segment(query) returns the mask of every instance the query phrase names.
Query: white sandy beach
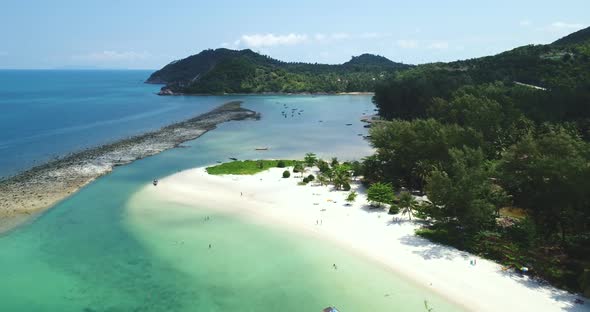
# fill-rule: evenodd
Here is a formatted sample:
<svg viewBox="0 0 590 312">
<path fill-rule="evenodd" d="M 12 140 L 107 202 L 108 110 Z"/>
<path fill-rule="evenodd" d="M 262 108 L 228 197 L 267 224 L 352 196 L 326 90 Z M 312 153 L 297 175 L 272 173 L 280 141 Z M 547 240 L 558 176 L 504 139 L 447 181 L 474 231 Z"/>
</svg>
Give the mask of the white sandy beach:
<svg viewBox="0 0 590 312">
<path fill-rule="evenodd" d="M 445 246 L 435 244 L 415 236 L 414 231 L 420 224 L 408 221 L 406 216 L 391 216 L 384 210 L 369 209 L 362 189 L 353 206 L 346 206 L 344 199 L 348 192 L 334 191 L 330 187 L 310 185 L 304 186 L 296 185 L 300 178 L 281 179 L 282 169 L 276 168 L 251 176 L 216 176 L 207 174 L 203 167 L 177 173 L 161 180 L 157 187 L 149 186 L 162 200 L 175 202 L 219 210 L 255 222 L 285 227 L 334 242 L 426 287 L 472 311 L 590 311 L 590 303 L 574 304 L 575 295 L 547 286 L 543 286 L 533 280 L 503 271 L 500 265 Z M 471 259 L 476 259 L 477 265 L 470 265 Z M 360 187 L 355 182 L 353 189 Z"/>
</svg>

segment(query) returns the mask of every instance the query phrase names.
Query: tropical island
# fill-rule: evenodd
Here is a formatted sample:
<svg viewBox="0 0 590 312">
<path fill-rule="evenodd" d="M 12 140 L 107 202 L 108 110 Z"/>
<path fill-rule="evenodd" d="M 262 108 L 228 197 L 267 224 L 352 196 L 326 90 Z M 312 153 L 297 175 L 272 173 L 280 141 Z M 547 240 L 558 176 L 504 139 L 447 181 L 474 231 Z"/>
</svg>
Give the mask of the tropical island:
<svg viewBox="0 0 590 312">
<path fill-rule="evenodd" d="M 403 190 L 428 196 L 420 205 L 410 205 L 421 219 L 428 221 L 415 231 L 420 236 L 500 262 L 508 269 L 539 278 L 565 289 L 590 295 L 590 178 L 590 32 L 589 27 L 547 45 L 530 45 L 492 56 L 456 62 L 427 64 L 403 69 L 393 66 L 391 74 L 375 82 L 374 100 L 382 120 L 372 123 L 369 139 L 376 153 L 347 169 L 358 173 L 367 187 L 375 186 L 396 191 L 406 202 L 410 197 Z M 167 88 L 179 88 L 185 92 L 256 92 L 284 90 L 270 90 L 267 83 L 280 81 L 277 77 L 257 83 L 250 74 L 259 70 L 245 59 L 272 60 L 249 51 L 224 51 L 246 56 L 226 67 L 241 72 L 235 75 L 217 74 L 224 71 L 214 65 L 203 75 L 197 74 L 190 84 L 180 78 L 171 82 L 164 78 L 183 69 L 189 72 L 188 63 L 217 52 L 209 51 L 172 64 L 153 74 L 149 82 L 168 82 Z M 243 167 L 243 163 L 210 168 L 208 172 L 237 173 L 232 166 Z M 276 163 L 250 162 L 248 173 L 254 173 Z M 349 189 L 350 185 L 336 183 L 335 188 Z M 374 56 L 364 56 L 351 62 L 369 58 L 375 60 Z M 312 66 L 291 64 L 287 68 Z M 235 82 L 235 88 L 226 86 L 229 81 Z M 393 204 L 393 196 L 385 203 Z"/>
<path fill-rule="evenodd" d="M 211 207 L 220 213 L 232 215 L 248 222 L 295 231 L 314 239 L 327 240 L 375 262 L 429 288 L 468 310 L 481 311 L 516 310 L 553 311 L 573 307 L 578 297 L 544 284 L 535 277 L 537 273 L 523 272 L 523 263 L 504 261 L 499 264 L 485 259 L 486 254 L 471 253 L 435 242 L 429 242 L 424 232 L 438 221 L 427 215 L 432 204 L 427 196 L 414 196 L 407 189 L 394 190 L 390 184 L 378 182 L 368 185 L 363 175 L 372 169 L 357 161 L 321 160 L 313 153 L 307 153 L 303 160 L 256 160 L 236 161 L 187 170 L 162 179 L 158 186 L 147 185 L 134 195 L 134 199 L 173 203 L 197 209 L 202 206 Z M 143 205 L 132 205 L 131 215 L 144 215 Z M 335 272 L 342 268 L 335 258 L 332 268 Z M 425 300 L 426 311 L 433 307 Z"/>
<path fill-rule="evenodd" d="M 247 49 L 238 51 L 222 48 L 214 50 L 206 50 L 181 60 L 174 61 L 152 74 L 146 81 L 147 83 L 166 84 L 161 90 L 160 95 L 187 94 L 263 93 L 322 93 L 327 94 L 361 92 L 372 92 L 378 82 L 384 80 L 399 71 L 413 66 L 394 62 L 382 56 L 367 54 L 354 57 L 349 61 L 340 65 L 293 63 L 283 62 Z"/>
</svg>

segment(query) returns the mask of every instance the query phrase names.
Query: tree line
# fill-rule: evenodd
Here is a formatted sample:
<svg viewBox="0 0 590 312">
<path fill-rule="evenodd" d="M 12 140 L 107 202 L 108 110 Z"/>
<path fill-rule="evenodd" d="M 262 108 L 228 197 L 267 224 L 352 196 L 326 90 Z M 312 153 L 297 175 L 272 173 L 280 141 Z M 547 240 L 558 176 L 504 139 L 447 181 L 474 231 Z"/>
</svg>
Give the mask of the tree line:
<svg viewBox="0 0 590 312">
<path fill-rule="evenodd" d="M 517 270 L 527 267 L 530 273 L 569 290 L 590 293 L 590 84 L 588 43 L 573 47 L 527 47 L 494 57 L 448 64 L 431 64 L 400 73 L 377 86 L 374 100 L 384 121 L 373 123 L 369 139 L 377 152 L 362 162 L 365 183 L 390 185 L 394 189 L 408 188 L 424 192 L 431 203 L 416 206 L 416 214 L 430 222 L 417 232 L 422 236 L 491 258 Z M 516 84 L 517 79 L 544 85 L 538 87 Z"/>
</svg>

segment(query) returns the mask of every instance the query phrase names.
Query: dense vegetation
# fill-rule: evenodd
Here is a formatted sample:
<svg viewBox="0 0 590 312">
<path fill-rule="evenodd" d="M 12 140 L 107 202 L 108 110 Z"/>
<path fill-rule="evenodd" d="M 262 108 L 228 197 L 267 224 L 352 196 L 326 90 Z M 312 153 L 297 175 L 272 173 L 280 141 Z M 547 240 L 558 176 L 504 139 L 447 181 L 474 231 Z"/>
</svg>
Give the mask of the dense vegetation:
<svg viewBox="0 0 590 312">
<path fill-rule="evenodd" d="M 393 62 L 381 56 L 366 54 L 352 58 L 349 62 L 339 65 L 296 63 L 287 63 L 247 50 L 238 51 L 226 49 L 206 50 L 200 53 L 181 60 L 170 63 L 160 70 L 153 73 L 146 82 L 153 83 L 167 83 L 165 88 L 174 92 L 208 94 L 233 93 L 257 93 L 270 92 L 299 93 L 303 92 L 316 93 L 354 92 L 373 91 L 377 83 L 389 77 L 398 70 L 409 68 L 411 66 Z"/>
<path fill-rule="evenodd" d="M 209 174 L 216 175 L 232 174 L 237 175 L 251 175 L 267 170 L 267 169 L 276 167 L 283 168 L 287 166 L 292 166 L 299 162 L 298 161 L 292 160 L 246 160 L 244 161 L 235 161 L 224 163 L 219 164 L 214 166 L 207 167 L 206 169 Z"/>
<path fill-rule="evenodd" d="M 590 294 L 590 31 L 586 29 L 548 45 L 526 46 L 494 56 L 443 64 L 428 64 L 398 73 L 377 86 L 374 100 L 381 116 L 388 120 L 375 124 L 371 131 L 371 142 L 377 152 L 363 162 L 366 183 L 390 184 L 396 188 L 408 188 L 425 192 L 432 204 L 411 207 L 415 214 L 430 221 L 428 226 L 417 232 L 422 236 L 494 259 L 516 270 L 527 267 L 529 272 L 561 287 Z"/>
</svg>

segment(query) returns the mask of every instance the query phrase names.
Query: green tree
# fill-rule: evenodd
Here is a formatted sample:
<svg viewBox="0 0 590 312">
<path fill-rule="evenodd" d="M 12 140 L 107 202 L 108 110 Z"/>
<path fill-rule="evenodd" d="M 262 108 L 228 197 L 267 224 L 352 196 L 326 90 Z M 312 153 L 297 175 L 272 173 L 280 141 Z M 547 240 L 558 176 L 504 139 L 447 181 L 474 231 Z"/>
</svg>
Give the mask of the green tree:
<svg viewBox="0 0 590 312">
<path fill-rule="evenodd" d="M 587 226 L 587 220 L 589 213 L 590 191 L 590 145 L 577 137 L 573 136 L 563 128 L 557 128 L 537 137 L 527 136 L 511 148 L 505 154 L 499 167 L 502 185 L 513 194 L 515 204 L 528 210 L 536 224 L 537 229 L 547 238 L 559 232 L 563 243 L 569 232 L 574 229 L 581 229 Z"/>
<path fill-rule="evenodd" d="M 283 178 L 289 178 L 290 176 L 290 172 L 287 170 L 285 170 L 282 175 Z"/>
<path fill-rule="evenodd" d="M 433 119 L 424 120 L 383 122 L 371 129 L 371 144 L 376 150 L 376 160 L 371 159 L 373 166 L 380 166 L 382 170 L 378 170 L 383 176 L 376 179 L 392 183 L 396 185 L 402 185 L 412 188 L 420 188 L 425 182 L 415 174 L 416 171 L 425 169 L 421 166 L 434 167 L 447 167 L 451 159 L 449 152 L 450 148 L 460 148 L 464 146 L 477 148 L 483 145 L 481 134 L 472 129 L 465 129 L 455 124 L 447 125 Z"/>
<path fill-rule="evenodd" d="M 351 177 L 351 173 L 350 175 L 351 170 L 349 166 L 345 165 L 338 165 L 334 167 L 331 170 L 333 174 L 332 181 L 336 189 L 338 190 L 342 188 L 346 185 L 350 185 Z"/>
<path fill-rule="evenodd" d="M 346 199 L 345 199 L 349 206 L 350 205 L 356 200 L 358 194 L 354 191 L 352 191 L 347 195 Z"/>
<path fill-rule="evenodd" d="M 323 186 L 328 184 L 329 183 L 329 179 L 323 174 L 319 174 L 321 175 L 318 175 L 317 179 L 320 184 L 321 185 Z"/>
<path fill-rule="evenodd" d="M 413 210 L 418 206 L 418 202 L 416 200 L 409 192 L 405 191 L 399 194 L 398 202 L 397 204 L 401 210 L 403 214 L 407 214 L 409 218 L 410 221 L 413 213 Z"/>
<path fill-rule="evenodd" d="M 319 169 L 320 173 L 325 173 L 330 170 L 330 165 L 325 161 L 320 159 L 320 160 L 317 161 L 317 165 Z"/>
<path fill-rule="evenodd" d="M 378 182 L 373 184 L 368 188 L 367 193 L 367 200 L 374 206 L 380 207 L 385 204 L 392 204 L 395 198 L 392 186 L 388 183 L 382 183 Z"/>
<path fill-rule="evenodd" d="M 447 169 L 438 169 L 432 172 L 427 181 L 426 190 L 429 198 L 437 209 L 432 210 L 434 219 L 445 223 L 457 221 L 466 229 L 472 233 L 476 232 L 483 227 L 493 224 L 497 205 L 507 201 L 507 194 L 497 185 L 493 183 L 493 175 L 481 149 L 462 148 L 464 149 L 450 149 L 451 162 Z"/>
<path fill-rule="evenodd" d="M 339 165 L 339 162 L 337 157 L 333 157 L 332 156 L 330 165 L 333 167 L 335 167 Z"/>
<path fill-rule="evenodd" d="M 305 163 L 307 167 L 312 167 L 316 164 L 318 160 L 315 154 L 313 153 L 306 153 L 304 159 L 304 163 Z"/>
</svg>

